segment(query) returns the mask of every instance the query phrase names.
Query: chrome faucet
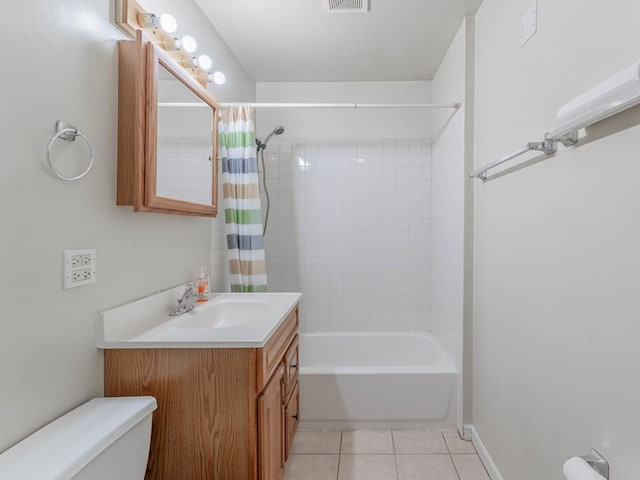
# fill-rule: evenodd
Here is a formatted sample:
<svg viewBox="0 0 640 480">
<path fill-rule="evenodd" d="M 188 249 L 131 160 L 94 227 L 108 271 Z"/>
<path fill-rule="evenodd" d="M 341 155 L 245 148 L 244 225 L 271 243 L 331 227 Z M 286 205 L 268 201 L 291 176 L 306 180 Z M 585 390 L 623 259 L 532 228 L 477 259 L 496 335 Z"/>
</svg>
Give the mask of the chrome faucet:
<svg viewBox="0 0 640 480">
<path fill-rule="evenodd" d="M 175 306 L 169 313 L 170 316 L 177 316 L 188 312 L 194 309 L 196 304 L 197 300 L 204 297 L 204 295 L 198 293 L 196 287 L 194 283 L 189 283 L 185 286 L 185 290 L 182 296 L 178 301 L 178 305 Z"/>
</svg>

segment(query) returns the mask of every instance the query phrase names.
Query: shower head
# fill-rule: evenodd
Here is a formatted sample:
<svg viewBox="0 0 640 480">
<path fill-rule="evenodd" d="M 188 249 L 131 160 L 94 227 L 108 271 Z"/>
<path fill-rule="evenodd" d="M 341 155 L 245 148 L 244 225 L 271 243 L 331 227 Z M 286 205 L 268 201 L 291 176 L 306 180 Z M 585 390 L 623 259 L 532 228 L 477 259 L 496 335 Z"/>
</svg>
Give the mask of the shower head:
<svg viewBox="0 0 640 480">
<path fill-rule="evenodd" d="M 258 151 L 262 149 L 263 150 L 265 149 L 268 142 L 271 137 L 275 134 L 275 135 L 279 135 L 283 134 L 285 130 L 283 126 L 276 126 L 265 138 L 264 142 L 261 141 L 257 138 L 255 139 Z"/>
</svg>

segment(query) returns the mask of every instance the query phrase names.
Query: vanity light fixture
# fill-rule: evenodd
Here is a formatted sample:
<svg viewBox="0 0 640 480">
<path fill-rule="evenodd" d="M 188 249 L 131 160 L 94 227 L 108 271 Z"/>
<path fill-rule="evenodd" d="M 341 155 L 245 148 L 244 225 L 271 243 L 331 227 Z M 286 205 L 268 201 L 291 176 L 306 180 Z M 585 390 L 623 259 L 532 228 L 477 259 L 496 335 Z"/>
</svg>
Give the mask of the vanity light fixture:
<svg viewBox="0 0 640 480">
<path fill-rule="evenodd" d="M 115 0 L 115 23 L 127 34 L 134 38 L 137 30 L 142 30 L 145 37 L 164 50 L 170 53 L 172 58 L 180 65 L 204 87 L 208 83 L 219 85 L 225 84 L 226 78 L 220 70 L 213 73 L 208 72 L 214 63 L 208 55 L 194 55 L 197 49 L 197 42 L 193 37 L 186 35 L 181 38 L 173 33 L 179 28 L 176 19 L 169 14 L 156 15 L 148 12 L 135 0 Z"/>
</svg>

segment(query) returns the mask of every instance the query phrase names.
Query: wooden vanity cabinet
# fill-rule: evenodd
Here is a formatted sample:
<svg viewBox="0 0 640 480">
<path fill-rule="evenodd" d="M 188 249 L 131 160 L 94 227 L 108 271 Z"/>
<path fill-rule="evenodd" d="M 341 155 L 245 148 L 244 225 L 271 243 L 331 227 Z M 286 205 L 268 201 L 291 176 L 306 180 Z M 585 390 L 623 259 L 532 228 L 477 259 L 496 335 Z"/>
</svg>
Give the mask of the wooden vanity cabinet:
<svg viewBox="0 0 640 480">
<path fill-rule="evenodd" d="M 234 480 L 280 480 L 283 476 L 285 459 L 289 454 L 298 423 L 298 310 L 297 306 L 286 318 L 263 348 L 171 348 L 105 349 L 105 396 L 151 395 L 157 399 L 158 407 L 153 416 L 151 446 L 145 479 Z"/>
</svg>

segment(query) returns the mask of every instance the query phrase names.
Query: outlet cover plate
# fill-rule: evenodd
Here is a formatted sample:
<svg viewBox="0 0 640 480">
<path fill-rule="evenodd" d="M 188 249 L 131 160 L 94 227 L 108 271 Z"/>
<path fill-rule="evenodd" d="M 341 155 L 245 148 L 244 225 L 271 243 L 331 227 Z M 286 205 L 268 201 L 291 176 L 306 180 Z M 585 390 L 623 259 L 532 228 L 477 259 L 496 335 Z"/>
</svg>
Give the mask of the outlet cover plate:
<svg viewBox="0 0 640 480">
<path fill-rule="evenodd" d="M 92 284 L 96 282 L 96 249 L 82 249 L 78 250 L 63 250 L 63 288 L 68 289 L 82 286 Z"/>
<path fill-rule="evenodd" d="M 533 5 L 529 9 L 522 18 L 521 23 L 521 47 L 525 45 L 530 38 L 537 32 L 537 1 L 534 1 Z"/>
</svg>

